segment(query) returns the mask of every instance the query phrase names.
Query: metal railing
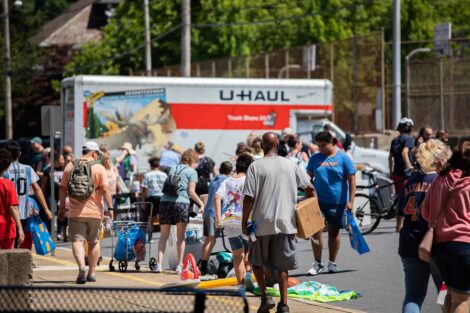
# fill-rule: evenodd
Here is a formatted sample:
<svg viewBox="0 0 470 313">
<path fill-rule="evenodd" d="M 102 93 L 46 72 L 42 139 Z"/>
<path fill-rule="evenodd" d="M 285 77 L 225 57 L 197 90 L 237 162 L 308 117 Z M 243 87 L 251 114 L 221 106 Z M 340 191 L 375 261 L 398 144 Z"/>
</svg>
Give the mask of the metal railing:
<svg viewBox="0 0 470 313">
<path fill-rule="evenodd" d="M 103 312 L 116 313 L 125 312 L 138 313 L 142 312 L 177 313 L 221 313 L 236 313 L 240 312 L 248 313 L 248 304 L 243 292 L 236 291 L 181 289 L 176 288 L 168 289 L 139 289 L 68 287 L 19 287 L 1 286 L 0 291 L 0 312 L 7 312 Z"/>
</svg>

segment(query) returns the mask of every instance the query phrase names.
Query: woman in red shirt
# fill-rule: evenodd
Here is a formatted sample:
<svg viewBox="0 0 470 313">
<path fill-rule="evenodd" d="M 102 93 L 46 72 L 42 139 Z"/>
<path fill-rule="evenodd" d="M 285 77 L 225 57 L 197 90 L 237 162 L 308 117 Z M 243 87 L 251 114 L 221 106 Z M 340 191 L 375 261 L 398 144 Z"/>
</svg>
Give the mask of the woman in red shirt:
<svg viewBox="0 0 470 313">
<path fill-rule="evenodd" d="M 24 239 L 24 235 L 21 223 L 20 222 L 18 210 L 18 199 L 13 182 L 2 177 L 0 180 L 0 249 L 13 249 L 14 247 L 16 235 L 16 229 L 18 226 L 18 244 L 22 243 Z M 4 149 L 0 149 L 0 174 L 7 170 L 11 162 L 11 153 Z"/>
</svg>

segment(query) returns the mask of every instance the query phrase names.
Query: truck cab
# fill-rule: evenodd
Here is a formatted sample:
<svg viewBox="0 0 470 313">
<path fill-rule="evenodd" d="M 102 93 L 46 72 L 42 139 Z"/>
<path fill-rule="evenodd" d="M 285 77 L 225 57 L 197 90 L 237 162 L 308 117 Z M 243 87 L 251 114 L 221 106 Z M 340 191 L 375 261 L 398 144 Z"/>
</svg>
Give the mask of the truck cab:
<svg viewBox="0 0 470 313">
<path fill-rule="evenodd" d="M 346 151 L 352 158 L 355 164 L 366 164 L 376 170 L 384 174 L 389 175 L 389 170 L 388 161 L 389 153 L 386 151 L 376 149 L 366 148 L 359 146 L 352 140 L 351 136 L 344 131 L 338 126 L 332 122 L 326 119 L 317 120 L 311 121 L 311 125 L 312 129 L 311 136 L 312 140 L 314 140 L 316 133 L 323 131 L 324 126 L 330 124 L 336 136 L 342 143 L 350 142 L 349 147 L 345 146 Z"/>
</svg>

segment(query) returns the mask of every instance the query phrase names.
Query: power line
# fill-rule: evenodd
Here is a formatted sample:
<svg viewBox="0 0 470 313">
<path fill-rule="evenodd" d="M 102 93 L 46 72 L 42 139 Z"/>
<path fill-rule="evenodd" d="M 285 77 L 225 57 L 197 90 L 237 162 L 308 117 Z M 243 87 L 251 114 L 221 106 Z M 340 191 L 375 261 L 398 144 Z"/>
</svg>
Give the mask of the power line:
<svg viewBox="0 0 470 313">
<path fill-rule="evenodd" d="M 141 44 L 141 45 L 135 47 L 129 50 L 122 52 L 122 53 L 112 57 L 104 59 L 99 62 L 80 67 L 76 68 L 73 69 L 74 72 L 80 71 L 102 65 L 110 61 L 116 60 L 128 55 L 132 54 L 132 53 L 144 48 L 145 44 Z M 165 37 L 171 33 L 181 28 L 182 24 L 180 23 L 172 28 L 156 37 L 152 38 L 151 41 L 154 42 L 159 40 Z M 66 71 L 65 70 L 61 71 L 45 73 L 42 75 L 49 76 L 53 76 L 62 74 Z"/>
<path fill-rule="evenodd" d="M 350 9 L 358 5 L 363 4 L 368 4 L 381 0 L 368 0 L 363 3 L 356 2 L 350 5 L 345 6 L 329 10 L 326 10 L 298 15 L 289 16 L 281 18 L 277 18 L 266 20 L 245 22 L 223 23 L 196 24 L 192 24 L 191 27 L 196 28 L 212 28 L 236 26 L 261 25 L 263 24 L 276 23 L 291 20 L 296 20 L 311 16 L 324 15 L 337 12 L 343 10 Z M 123 57 L 141 49 L 144 47 L 144 43 L 129 50 L 125 51 L 118 55 L 113 57 L 107 58 L 99 62 L 80 67 L 73 70 L 78 71 L 102 65 L 106 63 Z M 164 37 L 178 29 L 183 25 L 179 24 L 168 31 L 156 37 L 151 40 L 153 42 L 158 40 Z M 44 74 L 45 75 L 58 75 L 64 73 L 64 71 L 59 72 L 55 72 Z M 256 8 L 254 7 L 249 7 L 245 9 Z M 261 7 L 260 5 L 255 7 Z"/>
</svg>

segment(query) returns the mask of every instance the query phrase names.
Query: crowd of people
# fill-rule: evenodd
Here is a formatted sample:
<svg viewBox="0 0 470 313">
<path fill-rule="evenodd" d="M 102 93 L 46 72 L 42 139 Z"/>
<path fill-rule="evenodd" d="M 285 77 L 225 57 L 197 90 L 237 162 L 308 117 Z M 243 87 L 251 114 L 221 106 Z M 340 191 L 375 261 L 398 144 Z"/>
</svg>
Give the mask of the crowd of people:
<svg viewBox="0 0 470 313">
<path fill-rule="evenodd" d="M 397 130 L 401 133 L 391 142 L 390 157 L 390 172 L 395 183 L 395 188 L 400 200 L 396 226 L 396 230 L 400 233 L 398 252 L 402 261 L 405 278 L 405 295 L 402 311 L 406 313 L 419 312 L 426 295 L 429 277 L 432 277 L 438 293 L 444 281 L 447 290 L 443 312 L 469 313 L 470 308 L 470 158 L 470 141 L 459 143 L 452 152 L 448 144 L 447 131 L 437 131 L 435 138 L 432 138 L 433 132 L 431 127 L 424 127 L 420 129 L 416 138 L 411 136 L 415 124 L 408 117 L 400 120 Z M 426 260 L 420 256 L 419 249 L 424 237 L 430 229 L 433 236 L 432 259 Z"/>
<path fill-rule="evenodd" d="M 259 312 L 268 312 L 276 305 L 266 291 L 266 272 L 275 273 L 281 296 L 276 312 L 290 312 L 287 303 L 287 272 L 297 268 L 295 205 L 298 200 L 299 190 L 303 190 L 306 197 L 317 196 L 321 212 L 327 221 L 329 256 L 327 266 L 322 262 L 323 235 L 321 231 L 311 237 L 313 264 L 306 274 L 316 275 L 323 271 L 338 272 L 337 257 L 340 244 L 340 230 L 345 227 L 345 210 L 353 210 L 356 190 L 355 179 L 356 169 L 350 156 L 328 125 L 315 136 L 315 144 L 305 143 L 288 128 L 279 135 L 271 132 L 260 135 L 253 133 L 243 142 L 236 145 L 234 158 L 217 165 L 205 152 L 204 142 L 197 142 L 193 149 L 185 150 L 176 144 L 168 144 L 160 155 L 148 158 L 150 170 L 137 181 L 137 154 L 130 143 L 123 143 L 119 156 L 112 158 L 108 147 L 92 142 L 85 143 L 80 157 L 76 158 L 68 145 L 59 153 L 43 147 L 39 136 L 31 140 L 32 157 L 29 165 L 20 163 L 21 146 L 12 140 L 0 151 L 1 189 L 0 245 L 2 249 L 17 247 L 32 249 L 32 238 L 26 227 L 29 217 L 39 214 L 49 226 L 54 212 L 58 215 L 57 240 L 72 240 L 72 248 L 79 270 L 76 283 L 96 282 L 96 268 L 100 256 L 99 233 L 102 220 L 106 217 L 112 220 L 122 189 L 138 185 L 133 200 L 151 202 L 154 206 L 152 221 L 158 221 L 160 229 L 155 272 L 162 273 L 167 243 L 172 225 L 176 225 L 177 274 L 182 271 L 186 229 L 190 216 L 202 213 L 204 239 L 199 266 L 202 275 L 207 274 L 209 259 L 217 238 L 222 231 L 228 239 L 233 253 L 235 275 L 240 285 L 252 285 L 254 274 L 262 295 Z M 448 290 L 444 312 L 468 312 L 470 301 L 470 214 L 470 141 L 460 143 L 452 152 L 448 145 L 447 131 L 439 130 L 434 137 L 431 127 L 423 127 L 415 138 L 411 135 L 414 125 L 411 119 L 403 117 L 398 126 L 399 136 L 393 139 L 390 150 L 390 172 L 399 201 L 396 230 L 400 232 L 399 251 L 405 276 L 405 297 L 402 312 L 418 312 L 426 295 L 428 279 L 431 275 L 438 291 L 444 281 Z M 434 229 L 433 259 L 430 263 L 421 260 L 418 252 L 421 241 L 430 227 Z M 89 267 L 85 266 L 86 250 Z"/>
</svg>

